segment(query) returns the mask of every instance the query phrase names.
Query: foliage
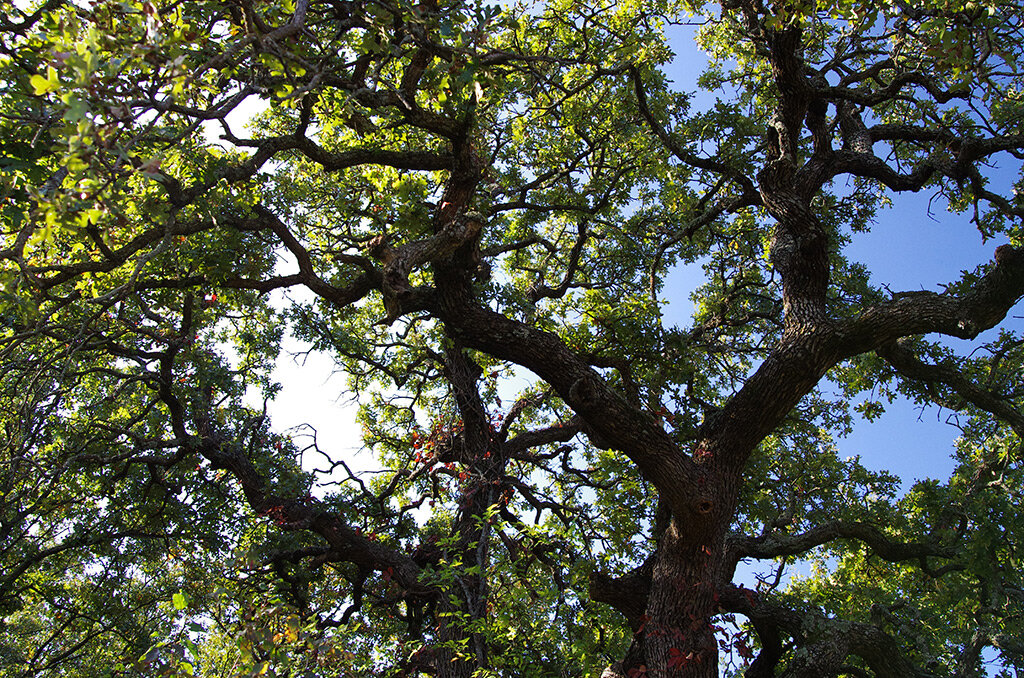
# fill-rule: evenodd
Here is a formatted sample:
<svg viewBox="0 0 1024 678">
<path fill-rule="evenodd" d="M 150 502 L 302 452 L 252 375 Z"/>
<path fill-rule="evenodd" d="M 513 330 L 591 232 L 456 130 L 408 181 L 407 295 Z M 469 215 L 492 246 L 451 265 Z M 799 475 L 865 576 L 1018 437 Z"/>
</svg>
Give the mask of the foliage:
<svg viewBox="0 0 1024 678">
<path fill-rule="evenodd" d="M 0 676 L 659 676 L 1008 676 L 1024 669 L 1024 591 L 1020 516 L 1023 340 L 1008 318 L 1024 291 L 1021 44 L 1024 7 L 990 0 L 727 2 L 561 0 L 494 6 L 471 0 L 19 1 L 0 21 Z M 900 229 L 883 209 L 920 190 L 950 209 L 949 228 L 973 229 L 1002 244 L 972 271 L 937 273 L 943 293 L 878 288 L 846 246 L 868 229 Z M 378 467 L 362 473 L 328 441 L 275 427 L 274 367 L 287 337 L 333 357 L 358 405 L 363 445 Z M 898 398 L 955 413 L 962 428 L 951 478 L 912 484 L 839 456 L 836 440 Z M 689 317 L 673 281 L 680 271 L 701 278 Z M 679 61 L 697 76 L 698 92 L 676 90 Z M 755 588 L 737 569 L 753 561 L 761 576 Z"/>
</svg>

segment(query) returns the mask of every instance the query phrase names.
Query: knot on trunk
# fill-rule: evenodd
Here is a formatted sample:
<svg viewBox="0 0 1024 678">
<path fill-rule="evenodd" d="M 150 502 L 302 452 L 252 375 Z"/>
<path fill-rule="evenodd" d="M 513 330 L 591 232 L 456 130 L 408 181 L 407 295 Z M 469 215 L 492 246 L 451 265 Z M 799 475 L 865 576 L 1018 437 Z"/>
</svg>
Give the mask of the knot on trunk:
<svg viewBox="0 0 1024 678">
<path fill-rule="evenodd" d="M 1009 265 L 1021 261 L 1021 251 L 1008 244 L 1004 244 L 996 248 L 994 254 L 994 259 L 997 265 Z"/>
<path fill-rule="evenodd" d="M 576 380 L 570 387 L 568 395 L 572 404 L 587 408 L 596 405 L 598 397 L 598 387 L 593 376 L 588 374 Z"/>
</svg>

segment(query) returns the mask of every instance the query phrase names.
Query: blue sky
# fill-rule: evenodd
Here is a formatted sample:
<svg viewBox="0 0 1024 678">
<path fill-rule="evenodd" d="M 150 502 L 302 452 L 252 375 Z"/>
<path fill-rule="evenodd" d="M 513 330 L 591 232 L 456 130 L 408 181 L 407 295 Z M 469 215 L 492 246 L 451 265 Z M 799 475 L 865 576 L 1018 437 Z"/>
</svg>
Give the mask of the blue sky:
<svg viewBox="0 0 1024 678">
<path fill-rule="evenodd" d="M 1004 237 L 985 242 L 966 214 L 951 214 L 942 200 L 933 200 L 929 216 L 929 194 L 922 193 L 896 196 L 893 207 L 883 212 L 870 232 L 856 235 L 846 250 L 847 257 L 867 265 L 873 284 L 886 284 L 894 291 L 928 290 L 941 291 L 943 283 L 955 281 L 963 270 L 971 270 L 992 259 L 994 248 L 1006 242 Z M 887 406 L 887 412 L 875 422 L 859 421 L 852 434 L 840 442 L 840 450 L 847 454 L 860 454 L 867 467 L 888 469 L 903 478 L 905 488 L 911 479 L 926 478 L 947 479 L 955 466 L 950 458 L 959 430 L 946 421 L 952 414 L 933 406 L 923 409 L 903 399 Z M 943 337 L 944 342 L 959 353 L 968 352 L 979 343 Z M 981 336 L 993 336 L 994 330 Z"/>
</svg>

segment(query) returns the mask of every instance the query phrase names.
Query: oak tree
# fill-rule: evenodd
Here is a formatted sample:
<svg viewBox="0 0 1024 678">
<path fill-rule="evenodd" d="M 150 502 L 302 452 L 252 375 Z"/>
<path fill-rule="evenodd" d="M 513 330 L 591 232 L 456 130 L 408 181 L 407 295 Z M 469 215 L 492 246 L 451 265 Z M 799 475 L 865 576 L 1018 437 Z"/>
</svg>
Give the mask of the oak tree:
<svg viewBox="0 0 1024 678">
<path fill-rule="evenodd" d="M 0 422 L 0 673 L 5 676 L 650 676 L 975 676 L 1024 670 L 1020 436 L 1024 433 L 1021 334 L 1011 315 L 1024 290 L 1022 6 L 1005 0 L 725 2 L 564 0 L 491 6 L 474 0 L 51 0 L 17 3 L 0 16 L 0 230 Z M 976 232 L 995 252 L 965 272 L 932 261 L 941 291 L 899 290 L 876 284 L 846 247 L 865 231 L 905 228 L 885 207 L 921 191 L 949 215 L 941 228 Z M 887 397 L 955 414 L 962 429 L 955 450 L 893 450 L 891 454 L 956 455 L 952 477 L 901 486 L 898 478 L 838 454 L 837 439 L 882 411 Z M 332 357 L 359 409 L 359 442 L 276 428 L 274 366 L 289 335 Z M 700 276 L 693 315 L 668 311 L 686 305 L 673 275 Z M 374 471 L 359 470 L 345 450 L 356 444 L 373 453 Z M 700 78 L 691 93 L 671 80 L 682 69 Z M 761 581 L 736 573 L 740 562 L 760 563 Z"/>
</svg>

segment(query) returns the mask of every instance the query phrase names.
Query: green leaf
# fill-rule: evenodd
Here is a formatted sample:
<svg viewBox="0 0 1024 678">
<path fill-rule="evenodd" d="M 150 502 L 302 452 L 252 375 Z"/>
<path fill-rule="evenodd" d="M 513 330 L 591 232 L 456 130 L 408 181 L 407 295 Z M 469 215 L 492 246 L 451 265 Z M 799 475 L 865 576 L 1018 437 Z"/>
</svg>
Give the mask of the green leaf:
<svg viewBox="0 0 1024 678">
<path fill-rule="evenodd" d="M 60 84 L 56 71 L 51 65 L 48 69 L 46 78 L 38 74 L 30 76 L 30 83 L 33 87 L 35 94 L 41 96 L 59 90 Z"/>
</svg>

